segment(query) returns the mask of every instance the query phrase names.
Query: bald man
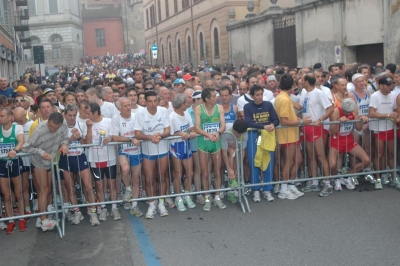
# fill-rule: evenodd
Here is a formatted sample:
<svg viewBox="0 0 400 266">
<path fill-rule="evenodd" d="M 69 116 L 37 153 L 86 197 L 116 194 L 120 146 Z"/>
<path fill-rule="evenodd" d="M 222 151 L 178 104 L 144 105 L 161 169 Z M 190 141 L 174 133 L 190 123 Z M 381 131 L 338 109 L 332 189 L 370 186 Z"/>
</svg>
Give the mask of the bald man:
<svg viewBox="0 0 400 266">
<path fill-rule="evenodd" d="M 29 181 L 30 165 L 31 165 L 29 156 L 26 156 L 22 157 L 23 164 L 22 179 L 22 192 L 25 209 L 25 214 L 31 214 L 31 211 L 29 201 L 30 197 L 29 196 Z M 33 120 L 28 119 L 26 115 L 26 110 L 21 107 L 16 107 L 13 111 L 13 115 L 15 123 L 22 126 L 25 140 L 25 142 L 28 138 L 28 134 L 30 129 L 33 122 Z"/>
<path fill-rule="evenodd" d="M 203 89 L 201 85 L 195 85 L 193 88 L 194 91 L 198 90 L 202 91 Z"/>
</svg>

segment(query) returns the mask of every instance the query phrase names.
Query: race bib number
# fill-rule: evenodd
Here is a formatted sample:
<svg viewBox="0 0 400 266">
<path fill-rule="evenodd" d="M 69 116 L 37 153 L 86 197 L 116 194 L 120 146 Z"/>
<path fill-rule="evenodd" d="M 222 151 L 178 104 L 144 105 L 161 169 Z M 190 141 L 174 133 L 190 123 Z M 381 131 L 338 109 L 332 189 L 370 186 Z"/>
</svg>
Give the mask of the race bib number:
<svg viewBox="0 0 400 266">
<path fill-rule="evenodd" d="M 353 129 L 353 123 L 344 123 L 340 125 L 340 134 L 343 135 L 348 135 Z"/>
<path fill-rule="evenodd" d="M 203 130 L 208 133 L 210 134 L 214 134 L 218 132 L 220 127 L 219 122 L 215 122 L 217 123 L 207 123 L 203 124 Z M 206 137 L 204 137 L 205 140 L 210 140 Z"/>
<path fill-rule="evenodd" d="M 15 144 L 11 143 L 7 144 L 0 144 L 0 154 L 6 154 L 11 150 L 15 148 Z"/>
<path fill-rule="evenodd" d="M 82 148 L 75 148 L 70 146 L 73 146 L 80 145 L 80 142 L 77 140 L 75 140 L 70 143 L 69 151 L 68 155 L 71 156 L 77 156 L 82 154 L 83 150 Z"/>
<path fill-rule="evenodd" d="M 139 147 L 134 145 L 133 143 L 128 143 L 130 144 L 123 144 L 122 149 L 123 152 L 126 153 L 132 153 L 138 151 Z"/>
</svg>

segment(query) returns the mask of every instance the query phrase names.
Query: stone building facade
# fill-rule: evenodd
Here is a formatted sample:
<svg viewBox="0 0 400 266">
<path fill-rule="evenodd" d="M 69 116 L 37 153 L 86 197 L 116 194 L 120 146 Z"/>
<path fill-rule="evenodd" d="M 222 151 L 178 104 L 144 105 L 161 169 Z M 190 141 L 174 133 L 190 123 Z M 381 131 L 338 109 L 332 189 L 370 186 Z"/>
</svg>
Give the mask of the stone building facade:
<svg viewBox="0 0 400 266">
<path fill-rule="evenodd" d="M 227 28 L 229 43 L 229 61 L 237 65 L 240 61 L 253 64 L 274 65 L 277 61 L 287 63 L 290 67 L 309 66 L 319 61 L 326 69 L 331 63 L 338 62 L 351 63 L 355 61 L 372 64 L 377 62 L 390 63 L 399 63 L 400 59 L 400 0 L 307 0 L 283 1 L 271 0 L 272 5 L 258 13 L 250 10 L 244 19 L 238 19 L 235 13 L 231 10 Z"/>
<path fill-rule="evenodd" d="M 247 2 L 238 0 L 185 0 L 181 1 L 173 0 L 144 0 L 143 5 L 143 10 L 144 16 L 147 59 L 152 63 L 165 64 L 183 64 L 190 61 L 193 65 L 204 64 L 221 64 L 229 61 L 229 45 L 226 27 L 228 20 L 228 12 L 231 6 L 234 10 L 238 19 L 244 19 L 247 12 L 246 7 Z M 158 47 L 158 54 L 157 59 L 153 59 L 151 55 L 151 46 L 155 43 Z M 258 13 L 261 1 L 254 1 L 254 8 Z"/>
<path fill-rule="evenodd" d="M 83 55 L 83 31 L 80 6 L 80 0 L 73 1 L 55 0 L 28 0 L 28 8 L 30 16 L 30 35 L 32 46 L 38 46 L 40 45 L 44 47 L 45 67 L 54 67 L 59 65 L 74 64 L 78 63 Z M 26 57 L 28 66 L 35 66 L 33 60 L 33 50 L 25 50 Z"/>
</svg>

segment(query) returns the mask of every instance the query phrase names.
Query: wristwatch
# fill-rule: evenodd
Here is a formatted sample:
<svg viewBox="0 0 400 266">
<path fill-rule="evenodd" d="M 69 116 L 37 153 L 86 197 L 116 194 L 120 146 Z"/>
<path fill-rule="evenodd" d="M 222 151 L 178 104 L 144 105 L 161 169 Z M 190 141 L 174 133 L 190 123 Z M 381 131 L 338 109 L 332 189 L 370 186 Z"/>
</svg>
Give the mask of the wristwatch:
<svg viewBox="0 0 400 266">
<path fill-rule="evenodd" d="M 304 125 L 303 124 L 303 120 L 300 120 L 299 125 L 300 126 Z"/>
<path fill-rule="evenodd" d="M 218 132 L 218 133 L 220 137 L 222 133 L 219 131 Z"/>
</svg>

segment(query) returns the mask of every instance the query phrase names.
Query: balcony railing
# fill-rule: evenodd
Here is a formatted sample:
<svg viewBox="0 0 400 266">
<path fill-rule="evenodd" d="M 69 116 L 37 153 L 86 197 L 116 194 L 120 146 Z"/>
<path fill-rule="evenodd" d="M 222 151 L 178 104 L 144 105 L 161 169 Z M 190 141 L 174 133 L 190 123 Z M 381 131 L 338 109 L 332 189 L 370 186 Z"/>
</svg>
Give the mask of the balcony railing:
<svg viewBox="0 0 400 266">
<path fill-rule="evenodd" d="M 28 6 L 28 1 L 26 0 L 16 0 L 16 4 L 17 8 L 19 6 Z"/>
</svg>

